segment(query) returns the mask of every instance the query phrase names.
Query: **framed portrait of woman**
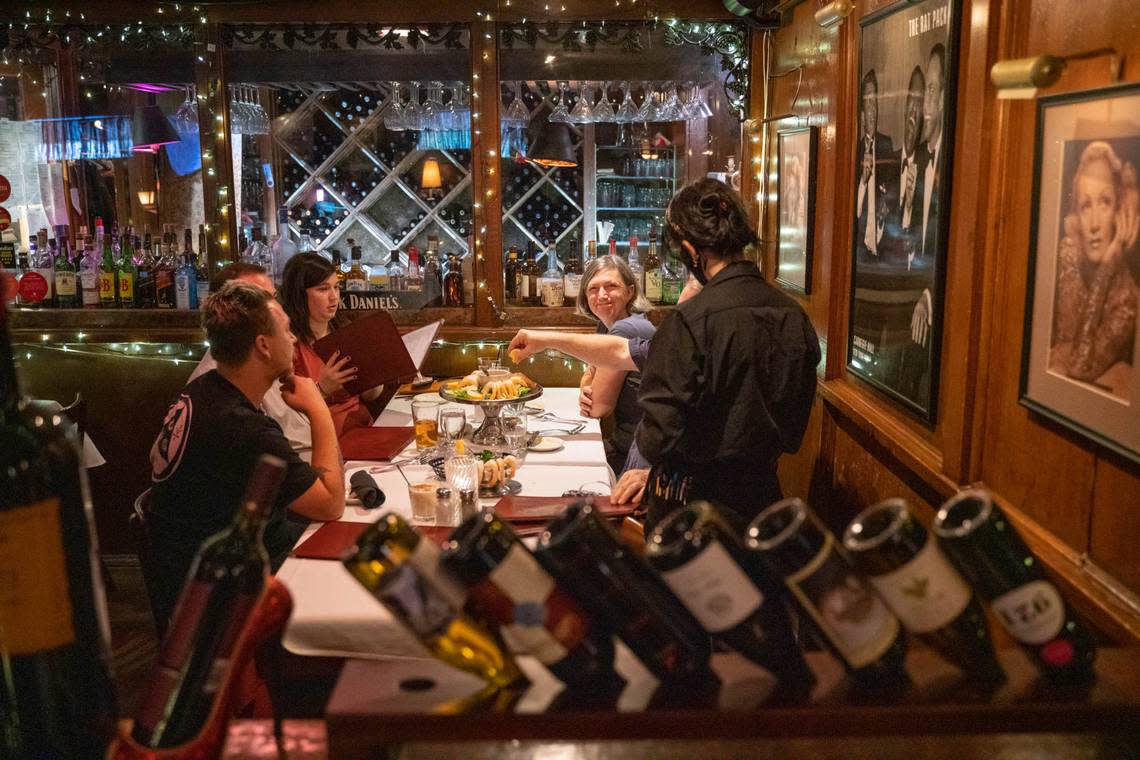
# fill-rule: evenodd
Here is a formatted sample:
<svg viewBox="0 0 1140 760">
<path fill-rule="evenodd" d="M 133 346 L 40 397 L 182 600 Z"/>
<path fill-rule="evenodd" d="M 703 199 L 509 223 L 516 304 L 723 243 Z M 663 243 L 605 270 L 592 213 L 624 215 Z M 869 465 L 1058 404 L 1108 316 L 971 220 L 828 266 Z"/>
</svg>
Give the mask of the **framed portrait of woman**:
<svg viewBox="0 0 1140 760">
<path fill-rule="evenodd" d="M 1023 405 L 1124 456 L 1140 462 L 1140 334 L 1137 330 L 1137 307 L 1140 294 L 1140 188 L 1136 174 L 1140 168 L 1140 85 L 1130 84 L 1043 98 L 1038 102 L 1031 237 L 1020 396 Z"/>
<path fill-rule="evenodd" d="M 777 258 L 776 280 L 782 285 L 805 294 L 810 293 L 813 238 L 813 220 L 815 185 L 814 166 L 817 141 L 817 127 L 778 131 L 778 182 L 777 211 L 779 239 Z"/>
</svg>

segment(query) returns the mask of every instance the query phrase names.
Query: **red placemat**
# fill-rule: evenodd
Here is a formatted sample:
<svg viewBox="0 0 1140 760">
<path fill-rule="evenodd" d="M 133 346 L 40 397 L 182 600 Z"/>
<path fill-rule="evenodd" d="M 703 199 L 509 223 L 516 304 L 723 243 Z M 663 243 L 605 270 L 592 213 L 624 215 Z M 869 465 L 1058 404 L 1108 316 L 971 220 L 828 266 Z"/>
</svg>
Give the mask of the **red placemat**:
<svg viewBox="0 0 1140 760">
<path fill-rule="evenodd" d="M 493 507 L 499 517 L 510 522 L 545 522 L 559 516 L 568 506 L 581 500 L 584 497 L 550 497 L 509 495 L 501 498 Z M 638 504 L 611 505 L 609 495 L 598 495 L 590 497 L 593 507 L 601 514 L 608 517 L 618 517 L 632 514 L 637 508 Z"/>
</svg>

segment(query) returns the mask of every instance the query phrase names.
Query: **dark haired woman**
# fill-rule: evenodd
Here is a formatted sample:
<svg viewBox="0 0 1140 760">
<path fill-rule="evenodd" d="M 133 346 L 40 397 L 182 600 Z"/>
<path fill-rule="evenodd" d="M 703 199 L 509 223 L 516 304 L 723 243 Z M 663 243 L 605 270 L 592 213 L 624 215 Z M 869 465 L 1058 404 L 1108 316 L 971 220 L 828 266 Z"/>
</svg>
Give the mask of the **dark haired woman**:
<svg viewBox="0 0 1140 760">
<path fill-rule="evenodd" d="M 666 213 L 666 237 L 669 245 L 703 287 L 699 294 L 679 305 L 660 325 L 652 342 L 639 396 L 644 415 L 637 441 L 641 454 L 656 468 L 691 477 L 690 497 L 705 498 L 720 506 L 725 517 L 740 531 L 763 508 L 782 497 L 775 468 L 780 455 L 799 448 L 813 402 L 820 351 L 817 336 L 806 314 L 793 300 L 764 281 L 756 265 L 743 257 L 746 249 L 757 241 L 738 195 L 722 182 L 705 178 L 684 188 L 673 197 Z M 651 501 L 647 529 L 661 521 L 660 507 Z"/>
<path fill-rule="evenodd" d="M 284 270 L 280 296 L 284 310 L 290 318 L 292 332 L 298 338 L 294 355 L 294 374 L 314 379 L 327 402 L 339 437 L 348 430 L 371 425 L 374 416 L 364 402 L 379 398 L 384 387 L 377 387 L 357 396 L 347 393 L 342 385 L 356 377 L 356 370 L 349 357 L 334 353 L 326 363 L 312 347 L 313 343 L 329 334 L 335 327 L 340 300 L 336 270 L 328 260 L 316 253 L 301 253 L 290 258 Z"/>
</svg>

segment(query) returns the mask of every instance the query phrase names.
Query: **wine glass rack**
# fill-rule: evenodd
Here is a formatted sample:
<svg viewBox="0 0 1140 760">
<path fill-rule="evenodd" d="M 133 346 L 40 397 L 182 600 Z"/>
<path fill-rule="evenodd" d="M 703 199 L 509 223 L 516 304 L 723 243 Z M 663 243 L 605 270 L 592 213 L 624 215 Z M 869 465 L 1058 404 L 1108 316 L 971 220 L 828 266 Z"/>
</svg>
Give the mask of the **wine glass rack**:
<svg viewBox="0 0 1140 760">
<path fill-rule="evenodd" d="M 386 82 L 337 83 L 331 85 L 303 83 L 276 90 L 277 115 L 272 128 L 273 143 L 282 155 L 282 190 L 292 238 L 308 233 L 319 250 L 338 247 L 347 258 L 349 237 L 362 247 L 366 264 L 388 260 L 391 250 L 398 249 L 404 263 L 409 245 L 425 249 L 428 236 L 437 236 L 445 249 L 467 255 L 472 213 L 470 149 L 417 149 L 418 131 L 391 131 L 384 126 L 384 114 L 393 101 L 392 87 Z M 429 196 L 418 189 L 423 162 L 434 157 L 439 163 L 444 186 Z"/>
</svg>

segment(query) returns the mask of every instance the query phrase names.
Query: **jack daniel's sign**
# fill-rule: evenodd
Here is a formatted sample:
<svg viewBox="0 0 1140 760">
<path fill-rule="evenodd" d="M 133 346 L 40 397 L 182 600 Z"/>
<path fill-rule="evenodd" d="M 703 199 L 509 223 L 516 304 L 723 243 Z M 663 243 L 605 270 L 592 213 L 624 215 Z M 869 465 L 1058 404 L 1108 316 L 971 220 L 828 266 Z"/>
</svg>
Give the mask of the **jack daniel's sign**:
<svg viewBox="0 0 1140 760">
<path fill-rule="evenodd" d="M 342 302 L 345 309 L 354 310 L 416 311 L 429 305 L 428 300 L 424 293 L 412 291 L 372 291 L 353 292 L 349 291 L 342 294 Z"/>
</svg>

